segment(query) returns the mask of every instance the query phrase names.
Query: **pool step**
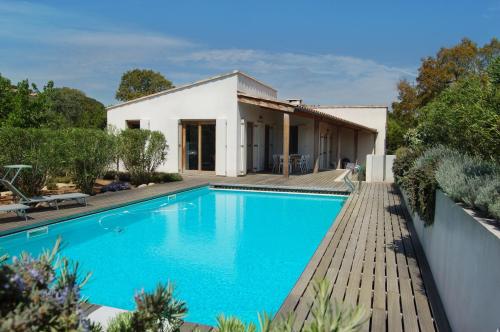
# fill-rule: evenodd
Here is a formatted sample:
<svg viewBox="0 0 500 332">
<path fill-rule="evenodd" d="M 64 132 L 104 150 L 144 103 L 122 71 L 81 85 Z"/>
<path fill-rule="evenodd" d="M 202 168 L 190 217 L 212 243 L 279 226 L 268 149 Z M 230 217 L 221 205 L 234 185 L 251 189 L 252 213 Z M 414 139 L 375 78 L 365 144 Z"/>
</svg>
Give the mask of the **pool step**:
<svg viewBox="0 0 500 332">
<path fill-rule="evenodd" d="M 338 195 L 348 195 L 351 193 L 346 189 L 333 189 L 329 188 L 307 187 L 286 186 L 272 185 L 252 185 L 238 184 L 220 183 L 215 184 L 211 184 L 209 188 L 216 189 L 228 189 L 237 190 L 260 191 L 277 192 L 294 193 L 315 194 Z"/>
<path fill-rule="evenodd" d="M 25 233 L 27 234 L 27 238 L 31 238 L 43 235 L 48 234 L 48 226 L 45 226 L 41 227 L 29 230 Z"/>
</svg>

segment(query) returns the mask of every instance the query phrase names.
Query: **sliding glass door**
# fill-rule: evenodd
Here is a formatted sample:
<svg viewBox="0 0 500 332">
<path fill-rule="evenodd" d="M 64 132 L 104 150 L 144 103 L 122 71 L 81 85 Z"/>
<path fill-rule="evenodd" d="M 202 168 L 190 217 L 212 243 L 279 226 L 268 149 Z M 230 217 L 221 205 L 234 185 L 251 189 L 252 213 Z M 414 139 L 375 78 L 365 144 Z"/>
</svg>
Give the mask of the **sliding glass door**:
<svg viewBox="0 0 500 332">
<path fill-rule="evenodd" d="M 215 171 L 215 128 L 216 130 L 215 123 L 205 121 L 199 122 L 192 121 L 183 123 L 183 169 L 189 171 Z"/>
</svg>

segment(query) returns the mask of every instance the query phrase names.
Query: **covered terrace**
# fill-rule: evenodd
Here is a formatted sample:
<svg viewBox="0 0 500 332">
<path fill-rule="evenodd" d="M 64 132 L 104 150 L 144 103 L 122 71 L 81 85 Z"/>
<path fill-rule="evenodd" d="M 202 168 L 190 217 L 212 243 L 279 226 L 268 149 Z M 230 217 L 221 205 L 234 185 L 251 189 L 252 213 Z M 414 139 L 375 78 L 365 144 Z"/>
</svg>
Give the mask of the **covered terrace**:
<svg viewBox="0 0 500 332">
<path fill-rule="evenodd" d="M 311 161 L 310 171 L 317 174 L 320 170 L 339 169 L 344 168 L 346 162 L 364 164 L 367 154 L 375 153 L 375 143 L 377 136 L 377 130 L 316 110 L 298 101 L 281 101 L 252 96 L 238 92 L 238 102 L 241 125 L 240 133 L 241 145 L 241 157 L 242 173 L 260 171 L 272 168 L 272 156 L 278 154 L 282 155 L 282 165 L 281 169 L 285 177 L 289 176 L 290 155 L 307 155 Z"/>
</svg>

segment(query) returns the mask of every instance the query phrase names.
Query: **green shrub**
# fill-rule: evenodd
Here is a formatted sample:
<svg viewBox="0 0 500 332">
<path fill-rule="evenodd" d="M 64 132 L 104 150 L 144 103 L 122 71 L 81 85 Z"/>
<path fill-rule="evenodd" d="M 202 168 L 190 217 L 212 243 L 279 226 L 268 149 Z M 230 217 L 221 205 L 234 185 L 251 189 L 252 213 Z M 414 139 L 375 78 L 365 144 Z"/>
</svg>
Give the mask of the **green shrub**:
<svg viewBox="0 0 500 332">
<path fill-rule="evenodd" d="M 151 181 L 158 183 L 165 183 L 169 182 L 182 181 L 182 176 L 178 173 L 168 173 L 160 172 L 156 172 L 151 176 Z"/>
<path fill-rule="evenodd" d="M 436 178 L 439 185 L 446 194 L 455 201 L 464 203 L 466 207 L 483 210 L 493 215 L 490 211 L 489 205 L 494 209 L 498 200 L 498 194 L 500 178 L 500 170 L 498 165 L 493 162 L 483 160 L 478 157 L 472 157 L 468 155 L 457 155 L 444 159 L 436 171 Z"/>
<path fill-rule="evenodd" d="M 103 174 L 106 169 L 113 160 L 114 156 L 109 152 L 114 150 L 114 140 L 107 132 L 95 129 L 83 129 L 73 128 L 65 132 L 67 148 L 69 153 L 68 164 L 68 169 L 77 187 L 83 192 L 89 194 L 93 194 L 93 189 L 96 179 Z"/>
<path fill-rule="evenodd" d="M 130 182 L 130 174 L 127 172 L 108 171 L 104 173 L 103 178 L 103 179 L 110 180 L 114 180 L 118 179 L 119 181 L 126 182 Z"/>
<path fill-rule="evenodd" d="M 31 165 L 32 168 L 23 170 L 16 181 L 16 186 L 28 196 L 39 195 L 49 176 L 61 173 L 61 170 L 65 168 L 66 150 L 64 147 L 64 140 L 59 131 L 47 129 L 29 129 L 9 127 L 0 127 L 0 173 L 4 172 L 3 166 L 10 164 L 24 164 Z"/>
<path fill-rule="evenodd" d="M 126 129 L 120 133 L 120 157 L 129 173 L 133 184 L 138 184 L 150 182 L 153 174 L 157 167 L 163 163 L 166 159 L 168 146 L 165 137 L 161 132 L 155 131 L 132 129 Z"/>
<path fill-rule="evenodd" d="M 148 293 L 142 291 L 135 296 L 136 308 L 132 315 L 131 324 L 133 328 L 130 332 L 135 331 L 179 331 L 180 326 L 182 325 L 183 319 L 187 312 L 187 308 L 185 302 L 174 299 L 174 288 L 172 284 L 168 283 L 168 285 L 158 284 L 154 292 Z"/>
<path fill-rule="evenodd" d="M 133 331 L 132 320 L 133 316 L 133 312 L 123 312 L 114 317 L 109 323 L 106 332 L 122 332 Z"/>
<path fill-rule="evenodd" d="M 91 324 L 89 320 L 85 318 L 81 307 L 80 290 L 90 275 L 81 279 L 78 272 L 78 265 L 69 263 L 65 258 L 59 258 L 57 254 L 60 243 L 59 239 L 51 252 L 46 251 L 36 259 L 25 253 L 13 258 L 11 263 L 7 263 L 7 256 L 0 259 L 0 309 L 0 331 L 98 331 L 97 327 Z"/>
<path fill-rule="evenodd" d="M 339 304 L 336 300 L 332 301 L 330 298 L 330 289 L 328 281 L 324 280 L 314 283 L 314 292 L 316 295 L 313 303 L 311 319 L 308 319 L 302 331 L 307 332 L 350 332 L 359 331 L 369 317 L 365 309 L 360 306 L 350 307 Z M 293 332 L 294 318 L 292 315 L 285 317 L 279 317 L 273 320 L 270 319 L 271 315 L 263 314 L 259 314 L 259 332 Z M 226 317 L 222 315 L 217 318 L 218 327 L 218 332 L 252 332 L 257 330 L 253 323 L 246 324 L 237 318 L 233 317 Z"/>
<path fill-rule="evenodd" d="M 410 205 L 415 213 L 416 211 L 426 224 L 431 224 L 434 218 L 435 202 L 435 192 L 438 186 L 435 176 L 436 171 L 444 159 L 460 155 L 457 151 L 441 146 L 437 146 L 427 150 L 418 158 L 414 161 L 413 165 L 405 174 L 400 183 L 405 190 Z"/>
<path fill-rule="evenodd" d="M 490 181 L 484 186 L 479 189 L 475 205 L 484 212 L 495 218 L 500 220 L 500 177 L 497 176 Z"/>
<path fill-rule="evenodd" d="M 395 180 L 396 183 L 401 184 L 406 174 L 413 165 L 416 159 L 419 157 L 420 153 L 419 151 L 411 149 L 404 147 L 402 147 L 397 149 L 396 153 L 396 157 L 393 164 L 393 168 L 392 168 Z"/>
</svg>

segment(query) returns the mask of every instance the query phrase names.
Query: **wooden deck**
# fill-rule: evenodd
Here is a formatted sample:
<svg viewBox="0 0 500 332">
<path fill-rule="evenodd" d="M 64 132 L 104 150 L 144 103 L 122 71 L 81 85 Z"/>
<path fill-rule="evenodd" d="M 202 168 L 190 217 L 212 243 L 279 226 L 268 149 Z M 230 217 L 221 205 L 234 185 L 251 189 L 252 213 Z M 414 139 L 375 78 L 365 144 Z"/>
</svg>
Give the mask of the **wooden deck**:
<svg viewBox="0 0 500 332">
<path fill-rule="evenodd" d="M 298 332 L 311 317 L 311 307 L 314 296 L 311 282 L 318 278 L 325 278 L 331 282 L 331 298 L 351 304 L 362 304 L 372 315 L 364 327 L 364 331 L 450 331 L 449 326 L 436 290 L 430 271 L 415 233 L 412 228 L 408 214 L 395 187 L 389 184 L 363 184 L 359 192 L 350 196 L 336 220 L 326 235 L 304 271 L 277 314 L 282 314 L 293 311 L 296 317 L 295 328 Z M 272 174 L 255 174 L 237 178 L 229 178 L 209 176 L 186 176 L 184 181 L 153 186 L 136 190 L 98 195 L 90 198 L 88 206 L 28 213 L 33 218 L 27 223 L 18 219 L 0 217 L 0 233 L 44 223 L 55 218 L 69 218 L 76 213 L 90 213 L 112 206 L 123 204 L 157 195 L 162 195 L 209 183 L 227 183 L 281 187 L 322 188 L 336 190 L 345 190 L 343 183 L 334 181 L 339 175 L 338 170 L 298 176 L 293 176 L 288 179 Z M 210 327 L 186 323 L 182 330 L 191 331 L 196 328 L 210 331 Z"/>
<path fill-rule="evenodd" d="M 335 223 L 328 232 L 295 286 L 281 307 L 279 314 L 283 314 L 293 311 L 296 317 L 295 330 L 300 330 L 311 317 L 311 305 L 315 295 L 312 288 L 312 280 L 327 278 L 331 285 L 331 298 L 351 305 L 360 304 L 369 310 L 371 318 L 364 326 L 363 331 L 449 331 L 450 329 L 440 301 L 428 266 L 419 243 L 411 226 L 406 208 L 402 205 L 401 198 L 395 187 L 389 184 L 364 184 L 360 192 L 351 196 L 344 206 Z"/>
</svg>

